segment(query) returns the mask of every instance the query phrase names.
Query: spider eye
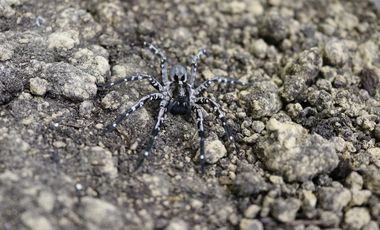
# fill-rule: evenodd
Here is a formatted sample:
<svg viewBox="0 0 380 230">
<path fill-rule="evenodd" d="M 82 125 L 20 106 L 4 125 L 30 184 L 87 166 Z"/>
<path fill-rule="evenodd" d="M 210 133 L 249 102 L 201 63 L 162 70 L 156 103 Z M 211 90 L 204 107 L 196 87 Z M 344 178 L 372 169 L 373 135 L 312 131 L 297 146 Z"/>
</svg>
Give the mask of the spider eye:
<svg viewBox="0 0 380 230">
<path fill-rule="evenodd" d="M 179 81 L 186 82 L 187 80 L 187 75 L 186 68 L 183 66 L 179 64 L 176 64 L 172 69 L 170 73 L 172 80 L 177 82 Z"/>
<path fill-rule="evenodd" d="M 185 74 L 181 76 L 180 79 L 181 81 L 186 82 L 187 78 L 186 74 Z"/>
</svg>

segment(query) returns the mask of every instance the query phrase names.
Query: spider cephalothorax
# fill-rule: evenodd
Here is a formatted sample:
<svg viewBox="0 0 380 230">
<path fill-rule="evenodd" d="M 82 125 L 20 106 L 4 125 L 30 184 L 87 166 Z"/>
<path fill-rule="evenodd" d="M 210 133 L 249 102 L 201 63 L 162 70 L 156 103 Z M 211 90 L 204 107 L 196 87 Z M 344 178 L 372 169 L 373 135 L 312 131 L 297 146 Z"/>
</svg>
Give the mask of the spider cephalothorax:
<svg viewBox="0 0 380 230">
<path fill-rule="evenodd" d="M 105 84 L 102 88 L 107 88 L 124 82 L 140 80 L 148 80 L 154 88 L 160 92 L 150 94 L 143 97 L 129 109 L 123 113 L 119 115 L 115 121 L 107 127 L 106 131 L 112 131 L 127 117 L 132 113 L 143 106 L 147 101 L 156 100 L 160 100 L 160 108 L 158 114 L 157 120 L 154 126 L 147 144 L 138 165 L 138 168 L 149 155 L 154 145 L 154 141 L 160 132 L 160 128 L 164 120 L 165 116 L 168 112 L 174 115 L 184 115 L 187 119 L 191 117 L 191 113 L 195 112 L 198 131 L 200 146 L 200 153 L 199 157 L 201 164 L 202 172 L 204 171 L 205 159 L 205 134 L 204 129 L 202 107 L 199 105 L 207 104 L 211 107 L 221 121 L 229 140 L 234 140 L 229 130 L 224 114 L 220 108 L 219 104 L 209 98 L 202 96 L 203 92 L 214 82 L 219 83 L 246 85 L 242 82 L 222 77 L 215 77 L 202 83 L 198 87 L 194 88 L 194 81 L 196 76 L 197 64 L 201 56 L 206 54 L 205 49 L 200 49 L 197 55 L 193 56 L 191 67 L 191 73 L 188 75 L 186 68 L 180 64 L 173 65 L 168 75 L 167 59 L 163 52 L 158 49 L 151 44 L 144 43 L 151 51 L 161 59 L 162 84 L 155 78 L 149 75 L 143 74 L 139 74 L 132 76 L 123 78 L 117 81 Z"/>
</svg>

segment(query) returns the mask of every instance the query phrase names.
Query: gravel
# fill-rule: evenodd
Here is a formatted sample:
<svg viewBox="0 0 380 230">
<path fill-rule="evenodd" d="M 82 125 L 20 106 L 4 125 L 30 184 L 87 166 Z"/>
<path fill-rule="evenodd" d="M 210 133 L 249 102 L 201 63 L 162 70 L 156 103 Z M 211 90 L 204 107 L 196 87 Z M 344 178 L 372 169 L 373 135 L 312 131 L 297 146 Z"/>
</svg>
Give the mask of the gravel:
<svg viewBox="0 0 380 230">
<path fill-rule="evenodd" d="M 94 1 L 0 0 L 0 229 L 239 229 L 379 229 L 380 217 L 380 105 L 379 10 L 378 1 L 293 1 L 289 0 L 177 1 L 172 0 L 150 4 L 146 1 Z M 205 95 L 220 103 L 235 139 L 234 143 L 223 142 L 224 130 L 217 117 L 205 115 L 206 153 L 206 172 L 201 175 L 197 155 L 199 144 L 195 119 L 168 114 L 150 156 L 139 169 L 134 170 L 155 123 L 159 104 L 152 101 L 123 121 L 113 132 L 103 134 L 103 129 L 143 96 L 155 91 L 147 81 L 124 83 L 104 91 L 99 85 L 138 73 L 149 74 L 161 80 L 160 59 L 143 47 L 143 41 L 152 42 L 166 54 L 169 65 L 182 63 L 190 70 L 192 57 L 200 48 L 207 48 L 207 55 L 199 61 L 195 86 L 217 75 L 248 82 L 247 86 L 212 85 Z"/>
</svg>

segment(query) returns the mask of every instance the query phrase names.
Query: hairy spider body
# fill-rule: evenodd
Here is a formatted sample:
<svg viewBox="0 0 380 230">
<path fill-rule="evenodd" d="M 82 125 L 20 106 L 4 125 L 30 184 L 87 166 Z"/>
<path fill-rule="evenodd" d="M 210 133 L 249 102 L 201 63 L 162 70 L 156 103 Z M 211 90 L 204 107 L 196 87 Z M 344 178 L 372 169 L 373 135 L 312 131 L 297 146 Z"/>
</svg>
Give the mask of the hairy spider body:
<svg viewBox="0 0 380 230">
<path fill-rule="evenodd" d="M 196 77 L 197 65 L 200 58 L 207 53 L 204 49 L 200 49 L 197 55 L 193 57 L 191 67 L 191 72 L 189 77 L 186 69 L 183 65 L 179 64 L 174 65 L 168 74 L 167 60 L 163 52 L 158 49 L 151 44 L 144 43 L 154 54 L 160 57 L 161 63 L 162 84 L 155 78 L 149 75 L 141 74 L 124 78 L 117 81 L 105 84 L 102 88 L 109 88 L 117 84 L 130 81 L 148 80 L 153 87 L 160 92 L 150 94 L 143 97 L 129 109 L 118 116 L 112 124 L 108 125 L 105 131 L 109 132 L 113 130 L 127 117 L 132 113 L 145 105 L 146 102 L 154 100 L 160 100 L 160 107 L 157 119 L 139 163 L 137 164 L 137 168 L 141 166 L 143 162 L 149 155 L 154 145 L 155 140 L 159 134 L 163 122 L 168 112 L 174 115 L 183 115 L 188 121 L 191 117 L 192 112 L 195 112 L 200 146 L 200 152 L 199 159 L 201 163 L 201 169 L 204 173 L 205 161 L 205 138 L 203 113 L 201 105 L 206 104 L 210 106 L 221 121 L 229 140 L 234 140 L 225 119 L 224 114 L 220 108 L 219 104 L 207 97 L 202 97 L 203 92 L 209 87 L 211 83 L 221 83 L 243 85 L 247 85 L 239 81 L 221 77 L 215 77 L 202 83 L 199 87 L 194 88 L 194 81 Z"/>
</svg>

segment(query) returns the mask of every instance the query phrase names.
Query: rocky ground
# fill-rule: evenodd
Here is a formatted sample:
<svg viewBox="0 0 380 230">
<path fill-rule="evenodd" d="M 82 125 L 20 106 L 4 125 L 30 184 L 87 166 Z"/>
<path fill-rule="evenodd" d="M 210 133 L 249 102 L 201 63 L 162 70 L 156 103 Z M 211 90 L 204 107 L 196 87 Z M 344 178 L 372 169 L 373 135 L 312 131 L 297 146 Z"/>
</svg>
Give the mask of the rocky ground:
<svg viewBox="0 0 380 230">
<path fill-rule="evenodd" d="M 91 0 L 87 1 L 0 0 L 0 229 L 9 229 L 298 229 L 313 230 L 331 228 L 377 230 L 380 222 L 380 67 L 380 39 L 379 14 L 374 3 L 369 1 L 310 0 L 180 1 L 146 1 Z M 236 138 L 235 146 L 226 141 L 223 128 L 211 111 L 206 108 L 207 162 L 206 172 L 202 176 L 197 158 L 198 142 L 195 121 L 169 115 L 150 159 L 135 173 L 134 168 L 154 124 L 158 109 L 157 103 L 151 103 L 128 118 L 112 133 L 102 134 L 103 128 L 140 97 L 154 91 L 147 82 L 131 83 L 105 91 L 99 90 L 98 85 L 136 73 L 148 73 L 159 77 L 159 60 L 142 46 L 144 41 L 152 42 L 166 52 L 171 63 L 189 64 L 192 56 L 202 47 L 208 48 L 208 57 L 201 61 L 196 84 L 217 74 L 252 83 L 248 88 L 213 87 L 206 94 L 220 103 Z"/>
</svg>

